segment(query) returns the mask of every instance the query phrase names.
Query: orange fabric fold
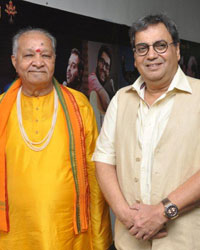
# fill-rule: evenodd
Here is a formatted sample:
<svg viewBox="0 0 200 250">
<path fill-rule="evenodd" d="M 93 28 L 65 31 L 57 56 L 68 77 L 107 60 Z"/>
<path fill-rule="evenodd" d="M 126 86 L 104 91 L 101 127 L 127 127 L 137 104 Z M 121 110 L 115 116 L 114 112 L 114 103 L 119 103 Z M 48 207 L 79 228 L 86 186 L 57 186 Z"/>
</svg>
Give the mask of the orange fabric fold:
<svg viewBox="0 0 200 250">
<path fill-rule="evenodd" d="M 75 145 L 75 156 L 77 172 L 78 189 L 75 193 L 74 206 L 77 209 L 74 209 L 74 217 L 75 233 L 84 232 L 88 229 L 89 213 L 89 186 L 88 181 L 86 161 L 85 140 L 84 129 L 82 120 L 78 105 L 74 97 L 70 91 L 65 88 L 66 87 L 61 86 L 62 92 L 69 112 L 71 109 L 70 116 L 70 120 L 71 120 L 74 139 Z M 80 222 L 80 229 L 79 226 L 79 222 L 76 221 L 79 220 Z"/>
<path fill-rule="evenodd" d="M 21 85 L 21 81 L 17 80 L 9 89 L 2 98 L 0 104 L 0 230 L 7 232 L 9 231 L 9 227 L 8 206 L 8 201 L 7 188 L 6 167 L 5 147 L 6 143 L 6 126 L 13 104 L 15 101 L 17 95 L 17 91 L 20 85 Z"/>
</svg>

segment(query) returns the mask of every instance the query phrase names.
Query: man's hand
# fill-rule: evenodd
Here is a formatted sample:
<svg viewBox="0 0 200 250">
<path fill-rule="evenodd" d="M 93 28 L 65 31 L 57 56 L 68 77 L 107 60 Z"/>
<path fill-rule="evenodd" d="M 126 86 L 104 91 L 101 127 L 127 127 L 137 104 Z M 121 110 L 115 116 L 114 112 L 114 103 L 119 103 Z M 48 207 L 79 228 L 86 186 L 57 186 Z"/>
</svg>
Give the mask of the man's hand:
<svg viewBox="0 0 200 250">
<path fill-rule="evenodd" d="M 155 239 L 159 239 L 167 236 L 168 235 L 167 231 L 165 227 L 163 227 L 159 232 L 149 239 L 152 239 L 150 240 Z"/>
<path fill-rule="evenodd" d="M 166 236 L 167 234 L 166 230 L 164 230 L 160 232 L 164 227 L 164 223 L 168 220 L 163 214 L 164 210 L 163 206 L 161 203 L 157 205 L 149 205 L 138 203 L 137 203 L 133 205 L 132 204 L 131 209 L 138 211 L 135 214 L 133 226 L 129 229 L 130 234 L 135 236 L 137 239 L 141 239 L 146 240 L 153 238 L 161 238 Z"/>
<path fill-rule="evenodd" d="M 138 211 L 136 210 L 138 209 L 130 208 L 128 205 L 125 209 L 121 210 L 120 215 L 119 213 L 117 217 L 119 221 L 121 221 L 127 229 L 128 230 L 133 227 L 133 226 L 135 223 L 135 219 L 134 219 Z"/>
</svg>

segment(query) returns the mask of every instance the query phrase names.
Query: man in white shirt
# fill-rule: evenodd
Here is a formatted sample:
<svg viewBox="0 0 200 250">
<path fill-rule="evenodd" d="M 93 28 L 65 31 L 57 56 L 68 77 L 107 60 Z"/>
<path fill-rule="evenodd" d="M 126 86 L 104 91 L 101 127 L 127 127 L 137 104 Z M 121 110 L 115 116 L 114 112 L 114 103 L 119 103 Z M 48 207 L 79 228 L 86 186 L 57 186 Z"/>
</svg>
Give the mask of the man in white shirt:
<svg viewBox="0 0 200 250">
<path fill-rule="evenodd" d="M 200 146 L 199 128 L 200 122 L 200 107 L 199 103 L 200 93 L 200 81 L 186 76 L 177 64 L 180 58 L 179 36 L 176 26 L 166 15 L 161 14 L 157 15 L 149 15 L 135 22 L 130 31 L 131 44 L 133 48 L 135 64 L 141 76 L 130 86 L 121 89 L 113 98 L 108 108 L 93 158 L 96 163 L 97 178 L 104 195 L 116 216 L 115 235 L 116 248 L 120 250 L 172 250 L 179 249 L 183 250 L 194 249 L 200 249 L 200 244 L 198 240 L 198 235 L 200 228 L 199 220 L 200 212 L 197 207 L 200 196 L 197 183 L 200 179 Z M 183 213 L 186 209 L 189 213 Z"/>
</svg>

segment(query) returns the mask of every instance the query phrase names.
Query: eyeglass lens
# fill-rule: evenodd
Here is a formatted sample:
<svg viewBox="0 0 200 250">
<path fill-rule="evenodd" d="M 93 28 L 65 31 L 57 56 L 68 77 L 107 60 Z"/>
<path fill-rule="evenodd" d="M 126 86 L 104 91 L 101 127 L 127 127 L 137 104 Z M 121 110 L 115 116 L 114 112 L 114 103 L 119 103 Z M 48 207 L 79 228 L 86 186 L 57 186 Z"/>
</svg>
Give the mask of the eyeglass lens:
<svg viewBox="0 0 200 250">
<path fill-rule="evenodd" d="M 146 55 L 148 53 L 150 46 L 153 46 L 154 50 L 158 53 L 162 53 L 166 52 L 166 51 L 168 47 L 168 43 L 166 41 L 162 40 L 158 41 L 156 41 L 153 45 L 149 45 L 145 43 L 141 43 L 136 45 L 135 48 L 136 53 L 140 55 Z"/>
<path fill-rule="evenodd" d="M 103 65 L 103 67 L 104 65 L 106 69 L 109 70 L 110 70 L 110 65 L 109 64 L 105 62 L 104 58 L 99 58 L 99 60 Z"/>
</svg>

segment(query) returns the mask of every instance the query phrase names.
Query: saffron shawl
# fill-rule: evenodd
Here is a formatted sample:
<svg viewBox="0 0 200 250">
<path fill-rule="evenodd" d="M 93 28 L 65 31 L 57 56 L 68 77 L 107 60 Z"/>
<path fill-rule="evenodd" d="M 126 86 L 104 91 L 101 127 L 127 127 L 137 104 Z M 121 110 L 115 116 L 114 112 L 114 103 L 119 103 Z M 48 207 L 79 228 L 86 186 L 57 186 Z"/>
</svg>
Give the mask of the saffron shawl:
<svg viewBox="0 0 200 250">
<path fill-rule="evenodd" d="M 84 232 L 88 229 L 89 217 L 89 187 L 87 175 L 85 140 L 84 129 L 82 120 L 79 108 L 76 101 L 74 97 L 69 90 L 58 83 L 54 77 L 53 84 L 56 90 L 58 97 L 66 118 L 67 127 L 66 131 L 68 135 L 69 150 L 71 166 L 74 180 L 74 219 L 73 217 L 75 235 L 79 233 Z M 7 187 L 6 164 L 5 145 L 6 147 L 6 127 L 12 107 L 16 99 L 19 87 L 21 86 L 21 79 L 16 79 L 4 95 L 0 101 L 0 230 L 2 231 L 9 232 L 9 213 Z"/>
</svg>

